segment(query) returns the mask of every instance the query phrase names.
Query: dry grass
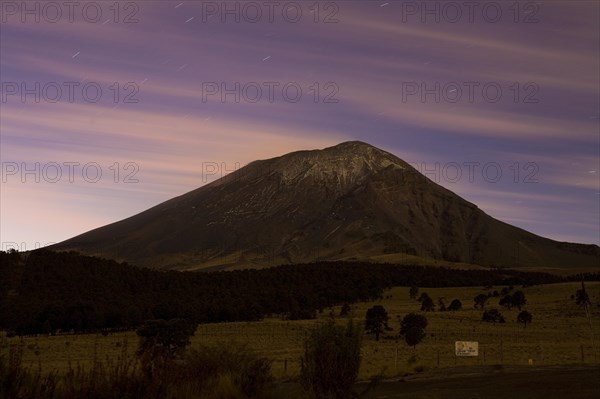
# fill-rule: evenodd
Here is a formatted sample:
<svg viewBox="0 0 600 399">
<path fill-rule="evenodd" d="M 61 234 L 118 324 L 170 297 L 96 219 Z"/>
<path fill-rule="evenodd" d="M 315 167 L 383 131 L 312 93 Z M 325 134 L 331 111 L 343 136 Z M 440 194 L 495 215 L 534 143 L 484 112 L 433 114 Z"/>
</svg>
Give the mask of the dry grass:
<svg viewBox="0 0 600 399">
<path fill-rule="evenodd" d="M 383 371 L 387 377 L 425 368 L 438 367 L 438 353 L 440 367 L 481 364 L 511 364 L 526 365 L 531 358 L 535 364 L 572 364 L 582 362 L 581 349 L 583 345 L 585 363 L 598 363 L 600 344 L 600 283 L 588 283 L 587 287 L 593 304 L 592 308 L 596 355 L 593 351 L 588 320 L 570 297 L 580 287 L 576 282 L 532 287 L 524 289 L 527 299 L 526 309 L 533 314 L 533 323 L 526 328 L 516 323 L 517 310 L 501 310 L 507 320 L 506 324 L 493 325 L 481 322 L 481 311 L 473 309 L 473 298 L 476 294 L 488 291 L 481 288 L 421 288 L 435 300 L 443 296 L 447 305 L 456 297 L 463 303 L 464 310 L 453 312 L 435 312 L 426 314 L 429 321 L 426 339 L 414 349 L 400 341 L 382 339 L 379 343 L 369 336 L 364 341 L 360 378 L 364 379 Z M 253 351 L 274 361 L 272 368 L 275 377 L 295 377 L 298 373 L 303 340 L 307 332 L 317 321 L 286 321 L 268 319 L 260 322 L 211 324 L 199 326 L 191 346 L 198 347 L 201 343 L 209 345 L 228 345 L 233 342 L 245 344 Z M 108 335 L 80 335 L 44 336 L 24 338 L 24 364 L 47 371 L 66 371 L 70 365 L 90 366 L 95 352 L 99 360 L 116 359 L 125 347 L 132 357 L 138 343 L 135 331 Z M 391 319 L 392 334 L 396 334 L 399 324 L 397 316 L 419 311 L 419 304 L 408 297 L 408 287 L 397 287 L 387 292 L 384 299 L 378 303 L 385 307 Z M 480 342 L 480 356 L 476 358 L 455 358 L 453 353 L 455 340 L 471 340 Z M 375 303 L 361 303 L 354 306 L 353 317 L 362 322 L 367 309 Z M 0 354 L 7 351 L 9 344 L 18 344 L 19 338 L 0 338 Z M 497 307 L 498 298 L 491 298 L 486 308 Z M 318 316 L 322 319 L 328 317 L 329 310 Z M 493 287 L 498 291 L 503 287 Z"/>
</svg>

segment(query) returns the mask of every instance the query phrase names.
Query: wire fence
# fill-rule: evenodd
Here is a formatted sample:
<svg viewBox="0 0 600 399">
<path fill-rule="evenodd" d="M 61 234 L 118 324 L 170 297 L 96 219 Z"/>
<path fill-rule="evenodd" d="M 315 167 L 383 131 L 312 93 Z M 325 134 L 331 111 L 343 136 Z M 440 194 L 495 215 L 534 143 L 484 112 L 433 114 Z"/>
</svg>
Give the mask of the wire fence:
<svg viewBox="0 0 600 399">
<path fill-rule="evenodd" d="M 492 327 L 481 331 L 466 328 L 462 330 L 428 329 L 426 338 L 414 348 L 407 345 L 402 338 L 391 334 L 377 342 L 370 336 L 365 336 L 362 351 L 364 375 L 373 375 L 385 370 L 385 374 L 395 374 L 421 367 L 425 368 L 488 365 L 526 365 L 597 364 L 600 358 L 597 345 L 593 345 L 590 339 L 580 338 L 558 341 L 546 338 L 540 332 L 521 328 L 505 329 L 499 328 L 496 332 Z M 201 326 L 197 333 L 196 340 L 206 344 L 235 341 L 245 345 L 259 354 L 271 358 L 273 372 L 277 375 L 295 375 L 299 372 L 304 340 L 316 323 L 307 322 L 303 324 L 278 322 L 265 324 L 240 323 L 224 330 L 212 325 Z M 468 357 L 455 356 L 455 341 L 478 341 L 478 356 Z"/>
</svg>

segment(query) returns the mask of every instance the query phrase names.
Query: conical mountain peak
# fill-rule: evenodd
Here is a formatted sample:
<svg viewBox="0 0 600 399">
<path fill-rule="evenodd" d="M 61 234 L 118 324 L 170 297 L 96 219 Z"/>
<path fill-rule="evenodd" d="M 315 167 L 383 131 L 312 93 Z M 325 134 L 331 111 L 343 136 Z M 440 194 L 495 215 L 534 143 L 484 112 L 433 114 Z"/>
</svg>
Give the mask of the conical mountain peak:
<svg viewBox="0 0 600 399">
<path fill-rule="evenodd" d="M 490 266 L 525 267 L 561 267 L 598 265 L 600 250 L 597 246 L 561 243 L 540 237 L 492 218 L 471 203 L 426 178 L 405 162 L 390 153 L 360 141 L 350 141 L 320 150 L 297 151 L 275 158 L 257 161 L 212 183 L 158 205 L 135 216 L 86 233 L 56 245 L 55 249 L 66 249 L 122 260 L 149 267 L 188 270 L 205 269 L 209 270 L 269 266 L 286 263 L 304 263 L 319 260 L 365 260 L 369 261 L 404 259 L 408 256 Z"/>
<path fill-rule="evenodd" d="M 349 141 L 333 146 L 318 150 L 313 150 L 293 152 L 279 157 L 252 164 L 257 168 L 279 176 L 285 181 L 297 181 L 309 177 L 314 178 L 316 183 L 324 183 L 336 186 L 342 185 L 346 187 L 356 184 L 385 169 L 405 170 L 411 168 L 408 164 L 392 154 L 366 143 L 358 141 Z"/>
</svg>

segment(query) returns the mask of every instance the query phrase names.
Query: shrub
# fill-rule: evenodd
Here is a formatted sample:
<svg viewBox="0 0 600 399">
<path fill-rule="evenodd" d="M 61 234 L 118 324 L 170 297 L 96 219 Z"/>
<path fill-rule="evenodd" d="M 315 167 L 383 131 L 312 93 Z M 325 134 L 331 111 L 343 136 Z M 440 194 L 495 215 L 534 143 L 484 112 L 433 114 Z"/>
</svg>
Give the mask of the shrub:
<svg viewBox="0 0 600 399">
<path fill-rule="evenodd" d="M 184 357 L 184 362 L 180 372 L 184 381 L 199 381 L 206 395 L 222 384 L 221 388 L 227 386 L 239 393 L 248 397 L 253 397 L 265 391 L 272 381 L 271 370 L 271 363 L 268 359 L 254 355 L 243 346 L 223 345 L 219 347 L 203 346 L 197 349 L 190 350 Z"/>
<path fill-rule="evenodd" d="M 483 309 L 485 306 L 486 301 L 487 303 L 488 297 L 488 296 L 484 294 L 478 294 L 474 299 L 474 307 L 477 309 Z"/>
<path fill-rule="evenodd" d="M 305 349 L 301 364 L 300 381 L 305 390 L 314 398 L 318 399 L 328 397 L 333 397 L 337 399 L 344 399 L 352 396 L 352 388 L 357 379 L 361 360 L 360 352 L 362 340 L 361 330 L 350 319 L 345 328 L 337 325 L 331 320 L 314 329 L 305 341 Z"/>
<path fill-rule="evenodd" d="M 484 312 L 482 318 L 483 321 L 495 323 L 505 323 L 505 320 L 501 313 L 496 309 L 491 309 Z"/>
<path fill-rule="evenodd" d="M 140 399 L 226 399 L 262 397 L 271 381 L 270 362 L 266 359 L 255 356 L 242 347 L 225 346 L 220 348 L 206 347 L 190 351 L 177 360 L 168 364 L 150 377 L 141 371 L 138 359 L 127 356 L 127 345 L 124 344 L 120 355 L 115 361 L 109 360 L 102 362 L 95 359 L 91 368 L 78 367 L 69 369 L 65 374 L 60 375 L 55 372 L 43 374 L 38 370 L 33 371 L 22 366 L 22 346 L 10 347 L 9 356 L 0 356 L 0 398 L 47 399 L 113 399 L 117 398 Z"/>
<path fill-rule="evenodd" d="M 508 309 L 509 310 L 511 309 L 513 305 L 512 296 L 509 294 L 500 299 L 499 304 L 499 305 L 504 307 Z"/>
<path fill-rule="evenodd" d="M 435 305 L 432 299 L 426 292 L 422 293 L 418 299 L 419 302 L 421 302 L 421 310 L 424 311 L 433 311 L 435 307 Z"/>
<path fill-rule="evenodd" d="M 440 311 L 446 311 L 447 309 L 446 305 L 445 304 L 444 298 L 439 298 L 438 301 L 438 307 Z"/>
<path fill-rule="evenodd" d="M 342 317 L 347 316 L 349 315 L 352 309 L 350 305 L 347 303 L 345 303 L 341 308 L 340 312 L 340 316 Z"/>
<path fill-rule="evenodd" d="M 462 304 L 460 300 L 456 299 L 454 299 L 450 304 L 448 307 L 448 310 L 451 311 L 456 311 L 462 309 Z"/>
<path fill-rule="evenodd" d="M 198 324 L 182 319 L 173 319 L 168 321 L 162 320 L 149 320 L 137 330 L 137 334 L 140 338 L 137 354 L 141 362 L 143 369 L 148 376 L 152 376 L 156 369 L 164 369 L 177 356 L 182 354 L 185 349 L 190 343 L 190 338 L 194 334 Z"/>
<path fill-rule="evenodd" d="M 412 299 L 416 299 L 419 292 L 419 288 L 416 286 L 411 286 L 409 292 L 409 297 Z"/>
</svg>

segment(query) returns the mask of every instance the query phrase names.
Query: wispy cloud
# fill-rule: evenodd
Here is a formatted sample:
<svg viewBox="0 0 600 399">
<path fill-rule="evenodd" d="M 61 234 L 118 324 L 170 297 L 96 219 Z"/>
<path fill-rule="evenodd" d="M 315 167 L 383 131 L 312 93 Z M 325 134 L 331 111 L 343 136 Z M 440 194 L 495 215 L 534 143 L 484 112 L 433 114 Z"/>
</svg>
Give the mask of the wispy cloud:
<svg viewBox="0 0 600 399">
<path fill-rule="evenodd" d="M 126 216 L 205 183 L 201 162 L 247 163 L 299 149 L 322 148 L 351 138 L 367 141 L 398 154 L 408 161 L 444 162 L 459 161 L 500 162 L 505 169 L 513 163 L 535 162 L 539 167 L 539 181 L 536 185 L 440 182 L 494 216 L 549 237 L 600 243 L 599 157 L 598 70 L 598 4 L 594 2 L 545 2 L 537 24 L 516 24 L 508 19 L 496 24 L 402 22 L 401 4 L 390 2 L 339 2 L 338 23 L 314 23 L 312 14 L 299 23 L 222 23 L 216 17 L 205 23 L 200 2 L 140 2 L 139 23 L 39 23 L 21 24 L 18 18 L 2 25 L 2 81 L 28 84 L 66 81 L 97 82 L 106 90 L 101 102 L 21 103 L 18 93 L 2 105 L 0 125 L 2 162 L 97 162 L 106 168 L 115 162 L 139 163 L 141 182 L 130 186 L 102 180 L 99 184 L 2 184 L 2 241 L 56 241 Z M 302 102 L 292 103 L 279 98 L 275 101 L 222 101 L 218 94 L 203 102 L 202 85 L 207 82 L 229 84 L 253 82 L 295 82 L 303 88 Z M 476 101 L 421 101 L 419 94 L 404 102 L 401 89 L 409 81 L 431 85 L 458 82 L 498 83 L 505 91 L 501 102 L 483 101 L 479 91 Z M 116 82 L 138 84 L 137 103 L 113 102 L 109 86 Z M 536 103 L 523 103 L 523 86 L 530 82 L 537 84 Z M 323 84 L 335 82 L 337 103 L 327 104 L 322 100 L 330 93 Z M 518 102 L 512 96 L 511 85 L 519 83 Z"/>
</svg>

